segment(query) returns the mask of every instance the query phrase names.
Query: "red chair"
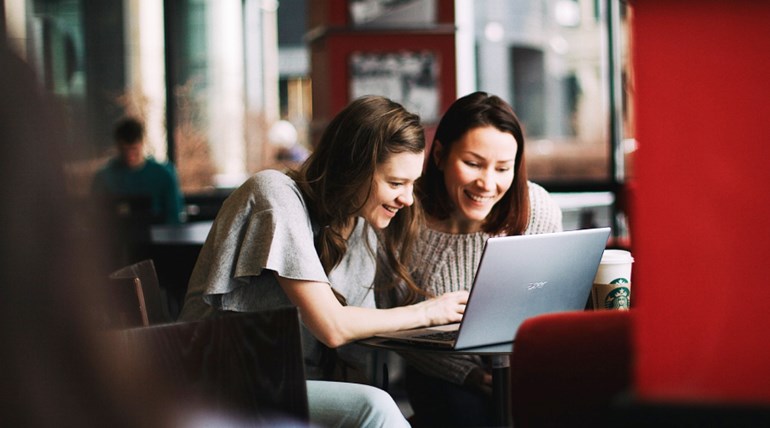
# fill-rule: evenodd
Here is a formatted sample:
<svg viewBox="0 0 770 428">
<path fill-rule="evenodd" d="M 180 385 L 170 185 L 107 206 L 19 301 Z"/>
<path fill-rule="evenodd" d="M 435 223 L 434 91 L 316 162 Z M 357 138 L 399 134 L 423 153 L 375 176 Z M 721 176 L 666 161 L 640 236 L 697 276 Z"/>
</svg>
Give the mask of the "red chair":
<svg viewBox="0 0 770 428">
<path fill-rule="evenodd" d="M 582 311 L 549 314 L 530 318 L 522 324 L 516 335 L 511 360 L 511 400 L 514 426 L 518 428 L 536 427 L 591 426 L 603 426 L 602 421 L 612 417 L 612 402 L 627 393 L 631 385 L 631 362 L 632 355 L 630 334 L 632 311 Z"/>
</svg>

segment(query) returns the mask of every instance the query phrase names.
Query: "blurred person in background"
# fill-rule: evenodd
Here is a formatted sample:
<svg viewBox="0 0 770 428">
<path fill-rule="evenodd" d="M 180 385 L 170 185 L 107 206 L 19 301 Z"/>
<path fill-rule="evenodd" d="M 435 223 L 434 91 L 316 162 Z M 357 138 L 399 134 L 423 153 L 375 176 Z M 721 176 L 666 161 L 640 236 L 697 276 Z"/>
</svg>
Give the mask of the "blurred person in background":
<svg viewBox="0 0 770 428">
<path fill-rule="evenodd" d="M 156 217 L 156 223 L 177 224 L 185 220 L 184 204 L 175 169 L 172 163 L 158 163 L 154 158 L 145 154 L 145 129 L 142 122 L 132 117 L 125 117 L 118 121 L 113 130 L 113 137 L 118 154 L 96 173 L 92 185 L 92 192 L 97 195 L 130 196 L 146 196 L 150 198 L 152 214 Z"/>
</svg>

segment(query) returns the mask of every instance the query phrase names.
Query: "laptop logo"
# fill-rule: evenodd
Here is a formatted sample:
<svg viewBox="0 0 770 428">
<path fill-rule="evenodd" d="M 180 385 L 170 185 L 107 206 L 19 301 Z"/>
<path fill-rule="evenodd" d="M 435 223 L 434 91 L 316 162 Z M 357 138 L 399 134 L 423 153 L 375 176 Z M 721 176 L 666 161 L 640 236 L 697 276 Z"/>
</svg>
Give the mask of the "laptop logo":
<svg viewBox="0 0 770 428">
<path fill-rule="evenodd" d="M 548 281 L 542 281 L 538 282 L 532 282 L 527 285 L 527 290 L 529 291 L 542 288 L 546 285 Z"/>
</svg>

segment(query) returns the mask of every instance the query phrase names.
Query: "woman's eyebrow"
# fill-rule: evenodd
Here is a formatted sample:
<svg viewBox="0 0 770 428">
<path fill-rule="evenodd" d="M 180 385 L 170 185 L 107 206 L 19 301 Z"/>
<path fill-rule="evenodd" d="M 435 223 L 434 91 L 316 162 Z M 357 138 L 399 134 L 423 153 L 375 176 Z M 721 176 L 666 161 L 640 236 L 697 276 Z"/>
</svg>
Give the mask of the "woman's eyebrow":
<svg viewBox="0 0 770 428">
<path fill-rule="evenodd" d="M 461 154 L 470 155 L 480 160 L 488 160 L 485 157 L 475 152 L 468 150 L 460 153 Z M 514 159 L 510 159 L 498 160 L 494 162 L 498 164 L 503 163 L 510 163 L 515 162 L 515 158 Z"/>
</svg>

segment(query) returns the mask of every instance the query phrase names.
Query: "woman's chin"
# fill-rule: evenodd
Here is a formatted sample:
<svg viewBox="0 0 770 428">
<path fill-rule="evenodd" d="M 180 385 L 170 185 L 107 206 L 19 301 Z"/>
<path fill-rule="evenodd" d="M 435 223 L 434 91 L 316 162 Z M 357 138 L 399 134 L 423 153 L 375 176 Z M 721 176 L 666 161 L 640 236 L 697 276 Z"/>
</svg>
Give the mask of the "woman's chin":
<svg viewBox="0 0 770 428">
<path fill-rule="evenodd" d="M 464 220 L 474 222 L 483 222 L 487 217 L 491 211 L 491 208 L 481 208 L 483 209 L 475 208 L 467 208 L 463 210 L 461 214 Z"/>
</svg>

